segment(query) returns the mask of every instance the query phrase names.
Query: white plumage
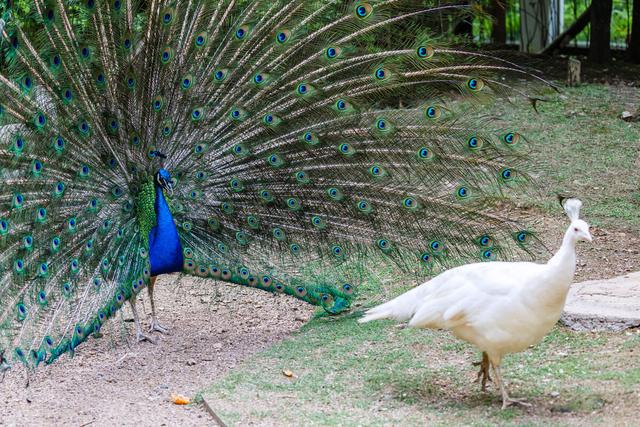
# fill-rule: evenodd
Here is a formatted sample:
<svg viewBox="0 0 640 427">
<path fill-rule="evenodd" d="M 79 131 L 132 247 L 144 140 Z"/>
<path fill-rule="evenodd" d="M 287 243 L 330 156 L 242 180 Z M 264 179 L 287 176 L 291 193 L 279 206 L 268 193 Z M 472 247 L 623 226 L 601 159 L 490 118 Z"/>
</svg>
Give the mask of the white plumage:
<svg viewBox="0 0 640 427">
<path fill-rule="evenodd" d="M 449 329 L 457 337 L 473 344 L 483 352 L 483 362 L 477 378 L 483 377 L 483 388 L 489 376 L 489 367 L 492 367 L 503 398 L 503 409 L 512 403 L 525 403 L 509 397 L 500 376 L 500 363 L 504 355 L 521 351 L 541 340 L 559 319 L 574 275 L 576 262 L 575 245 L 580 240 L 592 241 L 588 224 L 579 219 L 580 201 L 576 199 L 567 199 L 562 206 L 571 220 L 559 250 L 545 265 L 527 262 L 498 262 L 469 264 L 446 271 L 425 283 L 388 302 L 368 310 L 359 323 L 380 319 L 392 319 L 409 322 L 409 327 L 440 329 Z"/>
</svg>

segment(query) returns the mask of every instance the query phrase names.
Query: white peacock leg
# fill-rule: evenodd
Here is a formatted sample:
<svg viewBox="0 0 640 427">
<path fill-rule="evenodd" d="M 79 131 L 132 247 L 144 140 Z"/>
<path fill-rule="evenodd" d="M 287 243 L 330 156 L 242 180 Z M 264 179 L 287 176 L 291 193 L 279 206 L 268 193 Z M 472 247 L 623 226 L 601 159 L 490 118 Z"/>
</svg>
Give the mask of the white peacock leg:
<svg viewBox="0 0 640 427">
<path fill-rule="evenodd" d="M 472 365 L 476 366 L 480 366 L 480 369 L 474 382 L 476 383 L 481 382 L 481 389 L 483 392 L 486 391 L 486 386 L 487 382 L 492 382 L 490 374 L 490 364 L 488 356 L 486 352 L 482 352 L 482 362 L 476 362 Z"/>
<path fill-rule="evenodd" d="M 502 396 L 503 401 L 502 408 L 503 410 L 510 406 L 515 405 L 519 405 L 528 407 L 533 406 L 529 403 L 527 403 L 525 399 L 517 399 L 509 397 L 506 387 L 502 378 L 499 365 L 492 362 L 491 363 L 494 373 L 495 380 L 498 384 L 500 388 Z"/>
</svg>

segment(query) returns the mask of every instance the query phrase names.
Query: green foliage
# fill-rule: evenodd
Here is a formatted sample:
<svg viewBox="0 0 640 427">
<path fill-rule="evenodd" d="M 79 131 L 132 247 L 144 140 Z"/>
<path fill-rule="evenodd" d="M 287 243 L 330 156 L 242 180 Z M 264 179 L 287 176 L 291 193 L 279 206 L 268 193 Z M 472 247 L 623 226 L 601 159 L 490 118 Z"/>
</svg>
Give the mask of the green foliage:
<svg viewBox="0 0 640 427">
<path fill-rule="evenodd" d="M 631 29 L 631 0 L 613 0 L 613 6 L 611 28 L 611 45 L 622 49 L 627 46 L 629 34 Z M 520 1 L 506 1 L 506 30 L 508 42 L 518 44 L 520 39 Z M 592 0 L 564 0 L 564 20 L 563 31 L 569 28 L 590 4 Z M 474 21 L 473 35 L 476 42 L 485 43 L 491 41 L 492 21 L 490 17 L 479 15 Z M 590 30 L 588 25 L 583 31 L 578 34 L 572 43 L 583 46 L 588 45 Z M 480 6 L 486 10 L 490 4 L 490 0 L 479 0 Z"/>
</svg>

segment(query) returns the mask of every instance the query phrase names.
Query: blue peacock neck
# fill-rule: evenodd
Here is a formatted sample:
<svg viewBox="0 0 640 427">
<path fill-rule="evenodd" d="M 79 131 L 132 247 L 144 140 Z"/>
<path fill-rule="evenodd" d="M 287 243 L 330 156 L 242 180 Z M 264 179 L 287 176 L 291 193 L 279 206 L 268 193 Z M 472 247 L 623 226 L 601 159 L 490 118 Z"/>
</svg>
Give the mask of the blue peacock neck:
<svg viewBox="0 0 640 427">
<path fill-rule="evenodd" d="M 152 276 L 182 271 L 184 259 L 183 260 L 182 248 L 176 226 L 164 195 L 162 187 L 155 183 L 155 204 L 154 208 L 156 216 L 156 224 L 149 233 L 149 250 Z"/>
</svg>

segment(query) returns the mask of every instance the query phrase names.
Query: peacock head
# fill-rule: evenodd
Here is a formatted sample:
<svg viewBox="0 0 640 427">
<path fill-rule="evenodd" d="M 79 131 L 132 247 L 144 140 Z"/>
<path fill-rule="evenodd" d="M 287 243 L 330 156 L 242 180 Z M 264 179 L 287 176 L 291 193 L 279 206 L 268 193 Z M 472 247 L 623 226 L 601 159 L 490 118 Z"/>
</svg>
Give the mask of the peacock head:
<svg viewBox="0 0 640 427">
<path fill-rule="evenodd" d="M 582 203 L 580 200 L 574 198 L 564 199 L 561 198 L 560 201 L 567 215 L 571 220 L 571 224 L 567 231 L 567 235 L 575 242 L 580 241 L 585 241 L 592 242 L 592 237 L 589 228 L 590 228 L 589 224 L 583 220 L 579 218 L 579 214 Z"/>
<path fill-rule="evenodd" d="M 156 185 L 165 190 L 169 192 L 173 192 L 174 183 L 170 174 L 167 170 L 160 168 L 157 173 L 155 177 Z"/>
</svg>

